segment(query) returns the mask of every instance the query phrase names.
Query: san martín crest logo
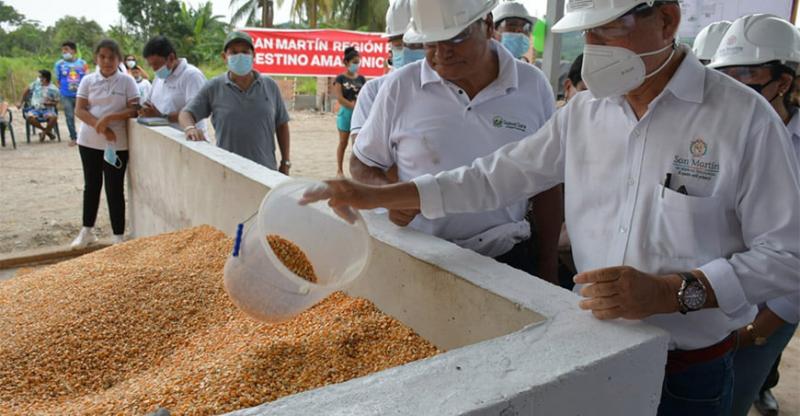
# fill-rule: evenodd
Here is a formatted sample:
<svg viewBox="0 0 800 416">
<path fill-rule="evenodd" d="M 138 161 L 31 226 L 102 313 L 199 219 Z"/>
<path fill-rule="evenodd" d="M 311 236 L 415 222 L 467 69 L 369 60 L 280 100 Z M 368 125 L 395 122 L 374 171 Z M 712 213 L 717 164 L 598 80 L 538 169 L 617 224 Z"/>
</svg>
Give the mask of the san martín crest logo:
<svg viewBox="0 0 800 416">
<path fill-rule="evenodd" d="M 685 157 L 680 155 L 675 155 L 672 164 L 674 169 L 678 175 L 705 180 L 709 180 L 717 176 L 720 170 L 720 165 L 718 161 L 710 161 L 706 158 L 709 148 L 708 144 L 700 137 L 696 137 L 689 143 L 689 157 Z"/>
<path fill-rule="evenodd" d="M 690 147 L 690 152 L 694 158 L 700 158 L 706 155 L 708 148 L 706 143 L 700 138 L 696 138 L 695 140 L 691 142 Z"/>
</svg>

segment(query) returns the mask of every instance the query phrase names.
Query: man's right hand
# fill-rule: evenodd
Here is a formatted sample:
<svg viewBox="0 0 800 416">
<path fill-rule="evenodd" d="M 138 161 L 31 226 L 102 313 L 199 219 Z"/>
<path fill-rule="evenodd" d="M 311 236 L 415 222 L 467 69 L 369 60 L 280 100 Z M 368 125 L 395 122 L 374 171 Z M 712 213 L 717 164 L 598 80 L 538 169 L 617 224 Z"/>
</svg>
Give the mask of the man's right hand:
<svg viewBox="0 0 800 416">
<path fill-rule="evenodd" d="M 202 130 L 199 129 L 195 127 L 196 128 L 191 128 L 189 129 L 185 132 L 187 140 L 192 141 L 204 141 L 206 140 L 202 131 Z"/>
<path fill-rule="evenodd" d="M 404 227 L 411 223 L 418 214 L 420 214 L 420 210 L 416 209 L 411 210 L 390 210 L 388 216 L 389 220 L 397 226 Z"/>
<path fill-rule="evenodd" d="M 407 211 L 419 209 L 420 200 L 416 185 L 412 183 L 403 183 L 381 186 L 375 186 L 354 182 L 344 179 L 334 179 L 307 189 L 300 201 L 300 205 L 306 205 L 317 201 L 328 200 L 328 205 L 341 217 L 352 224 L 356 218 L 354 209 L 371 209 L 381 207 L 392 209 Z"/>
</svg>

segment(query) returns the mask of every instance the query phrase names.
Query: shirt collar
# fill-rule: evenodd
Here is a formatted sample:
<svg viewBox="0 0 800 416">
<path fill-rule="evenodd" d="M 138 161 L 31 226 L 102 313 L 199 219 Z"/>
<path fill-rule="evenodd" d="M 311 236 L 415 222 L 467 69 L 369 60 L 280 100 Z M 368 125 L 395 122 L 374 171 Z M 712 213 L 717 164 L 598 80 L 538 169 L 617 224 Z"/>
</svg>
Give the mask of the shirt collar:
<svg viewBox="0 0 800 416">
<path fill-rule="evenodd" d="M 180 58 L 178 64 L 174 70 L 167 79 L 176 78 L 178 78 L 186 69 L 188 65 L 188 61 L 184 58 Z"/>
<path fill-rule="evenodd" d="M 506 90 L 518 88 L 519 83 L 517 65 L 516 60 L 511 53 L 493 38 L 490 42 L 491 49 L 497 53 L 499 67 L 497 77 L 493 83 L 497 83 L 499 87 Z M 440 83 L 444 81 L 434 69 L 430 65 L 426 59 L 424 59 L 421 68 L 420 87 L 423 88 L 430 83 Z"/>
<path fill-rule="evenodd" d="M 232 80 L 230 76 L 230 71 L 227 71 L 224 75 L 225 82 L 226 84 L 236 86 L 236 85 Z M 254 77 L 254 82 L 251 86 L 261 82 L 261 78 L 260 73 L 256 72 L 258 71 L 253 70 L 252 73 Z"/>
</svg>

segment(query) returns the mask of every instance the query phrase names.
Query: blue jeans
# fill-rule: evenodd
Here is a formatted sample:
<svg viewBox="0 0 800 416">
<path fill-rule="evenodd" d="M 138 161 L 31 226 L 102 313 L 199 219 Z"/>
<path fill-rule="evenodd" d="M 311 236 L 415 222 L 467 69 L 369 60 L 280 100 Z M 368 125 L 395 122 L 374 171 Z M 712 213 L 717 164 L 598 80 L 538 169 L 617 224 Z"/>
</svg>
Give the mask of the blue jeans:
<svg viewBox="0 0 800 416">
<path fill-rule="evenodd" d="M 661 402 L 658 411 L 658 416 L 729 416 L 731 407 L 734 377 L 733 366 L 734 351 L 730 351 L 720 358 L 707 362 L 694 365 L 684 371 L 671 374 L 666 374 L 662 388 Z"/>
<path fill-rule="evenodd" d="M 756 399 L 761 388 L 769 374 L 774 363 L 791 339 L 798 326 L 797 324 L 784 324 L 769 337 L 766 344 L 762 346 L 751 346 L 743 348 L 736 352 L 734 360 L 735 380 L 733 406 L 731 416 L 745 416 Z"/>
<path fill-rule="evenodd" d="M 69 135 L 71 140 L 77 140 L 77 135 L 74 118 L 75 118 L 75 111 L 76 97 L 67 97 L 61 96 L 61 103 L 64 110 L 64 114 L 69 131 Z"/>
</svg>

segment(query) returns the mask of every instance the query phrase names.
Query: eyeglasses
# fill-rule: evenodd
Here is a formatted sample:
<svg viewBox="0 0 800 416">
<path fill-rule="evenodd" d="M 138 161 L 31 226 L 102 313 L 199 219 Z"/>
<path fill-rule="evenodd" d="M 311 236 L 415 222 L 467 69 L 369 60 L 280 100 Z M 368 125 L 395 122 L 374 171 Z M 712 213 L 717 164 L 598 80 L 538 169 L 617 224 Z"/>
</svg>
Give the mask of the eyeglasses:
<svg viewBox="0 0 800 416">
<path fill-rule="evenodd" d="M 523 19 L 515 18 L 504 19 L 504 20 L 500 22 L 497 28 L 503 30 L 507 32 L 526 33 L 530 33 L 532 29 L 531 23 Z"/>
<path fill-rule="evenodd" d="M 733 66 L 721 68 L 717 70 L 745 84 L 753 84 L 761 80 L 773 78 L 772 70 L 772 66 L 765 66 L 758 65 L 754 66 Z"/>
<path fill-rule="evenodd" d="M 477 24 L 473 23 L 461 32 L 455 36 L 447 40 L 434 42 L 424 42 L 423 45 L 426 48 L 431 48 L 436 47 L 440 43 L 446 43 L 452 45 L 457 45 L 462 43 L 468 39 L 472 35 Z"/>
<path fill-rule="evenodd" d="M 634 29 L 636 25 L 636 19 L 647 16 L 654 8 L 672 2 L 670 1 L 657 1 L 651 6 L 644 3 L 640 4 L 615 20 L 605 25 L 599 27 L 587 29 L 582 32 L 584 38 L 590 34 L 603 39 L 616 39 L 624 37 L 630 34 Z"/>
</svg>

